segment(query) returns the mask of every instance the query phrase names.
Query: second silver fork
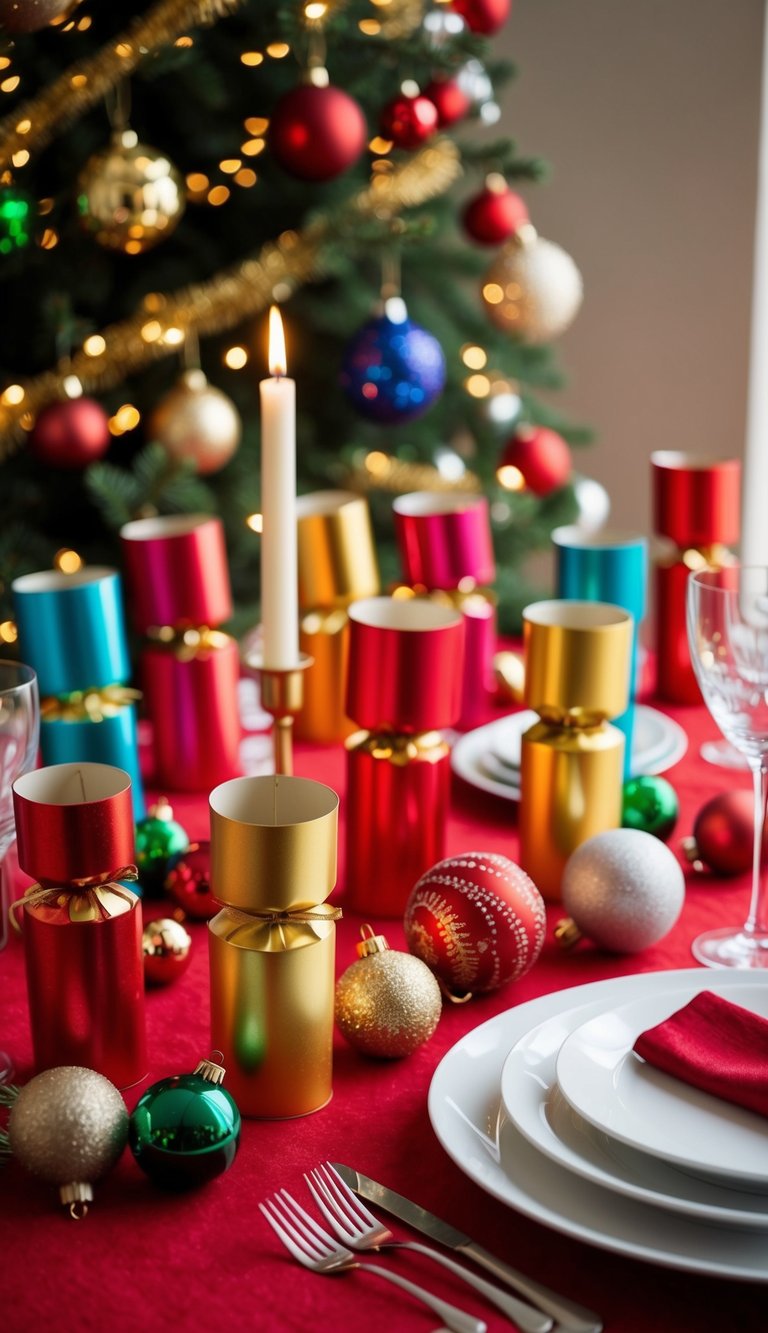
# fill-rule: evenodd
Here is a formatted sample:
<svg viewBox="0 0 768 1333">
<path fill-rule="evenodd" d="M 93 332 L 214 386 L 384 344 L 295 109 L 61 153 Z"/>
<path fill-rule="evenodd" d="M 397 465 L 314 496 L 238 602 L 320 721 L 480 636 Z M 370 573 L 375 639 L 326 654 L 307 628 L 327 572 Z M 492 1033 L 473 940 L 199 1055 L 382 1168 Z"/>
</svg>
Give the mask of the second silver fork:
<svg viewBox="0 0 768 1333">
<path fill-rule="evenodd" d="M 330 1163 L 326 1162 L 305 1175 L 306 1182 L 318 1206 L 338 1237 L 351 1249 L 360 1251 L 390 1248 L 404 1248 L 426 1255 L 458 1276 L 502 1312 L 525 1333 L 546 1333 L 554 1327 L 552 1318 L 484 1279 L 437 1250 L 417 1242 L 396 1240 L 391 1232 L 364 1205 L 342 1179 Z"/>
</svg>

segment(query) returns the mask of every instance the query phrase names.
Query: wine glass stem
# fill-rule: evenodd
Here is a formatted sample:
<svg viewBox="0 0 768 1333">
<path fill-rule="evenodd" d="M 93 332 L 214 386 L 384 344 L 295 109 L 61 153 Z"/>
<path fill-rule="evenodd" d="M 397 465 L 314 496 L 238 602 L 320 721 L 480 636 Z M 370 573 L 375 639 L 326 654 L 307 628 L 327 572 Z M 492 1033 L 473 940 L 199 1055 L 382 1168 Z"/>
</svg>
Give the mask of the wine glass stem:
<svg viewBox="0 0 768 1333">
<path fill-rule="evenodd" d="M 768 857 L 765 850 L 765 837 L 766 815 L 768 811 L 768 763 L 758 761 L 750 764 L 753 776 L 755 817 L 754 822 L 753 881 L 749 913 L 744 929 L 746 935 L 768 938 Z"/>
</svg>

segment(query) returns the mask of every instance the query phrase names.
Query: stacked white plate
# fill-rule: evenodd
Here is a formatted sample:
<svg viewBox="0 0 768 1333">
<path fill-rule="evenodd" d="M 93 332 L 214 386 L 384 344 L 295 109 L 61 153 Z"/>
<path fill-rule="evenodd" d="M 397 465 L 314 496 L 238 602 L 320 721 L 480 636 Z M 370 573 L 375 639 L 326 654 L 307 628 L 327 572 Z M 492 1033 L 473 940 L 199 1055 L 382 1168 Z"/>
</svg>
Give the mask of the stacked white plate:
<svg viewBox="0 0 768 1333">
<path fill-rule="evenodd" d="M 602 1248 L 671 1267 L 768 1283 L 768 1119 L 704 1093 L 646 1064 L 632 1049 L 637 1036 L 686 1004 L 697 993 L 706 988 L 768 1019 L 768 976 L 690 969 L 615 978 L 547 995 L 500 1014 L 464 1037 L 438 1065 L 429 1092 L 429 1115 L 438 1140 L 461 1169 L 490 1194 L 540 1222 Z"/>
<path fill-rule="evenodd" d="M 475 787 L 516 802 L 520 796 L 520 756 L 522 734 L 539 719 L 532 710 L 523 710 L 496 720 L 463 735 L 455 743 L 452 750 L 453 772 Z M 644 705 L 636 705 L 631 772 L 633 776 L 645 774 L 660 774 L 677 762 L 686 752 L 688 740 L 686 734 L 678 724 L 659 711 Z"/>
</svg>

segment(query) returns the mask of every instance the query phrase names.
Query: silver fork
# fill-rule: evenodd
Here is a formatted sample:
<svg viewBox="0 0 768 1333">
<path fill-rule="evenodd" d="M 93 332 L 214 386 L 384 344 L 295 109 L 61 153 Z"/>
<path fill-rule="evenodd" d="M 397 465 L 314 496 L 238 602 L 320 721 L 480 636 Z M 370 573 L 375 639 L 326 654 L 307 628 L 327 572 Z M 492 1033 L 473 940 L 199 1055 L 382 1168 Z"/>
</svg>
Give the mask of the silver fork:
<svg viewBox="0 0 768 1333">
<path fill-rule="evenodd" d="M 340 1245 L 298 1204 L 286 1190 L 281 1189 L 275 1196 L 259 1204 L 259 1208 L 291 1255 L 306 1268 L 321 1274 L 330 1274 L 357 1269 L 371 1273 L 401 1288 L 433 1310 L 452 1333 L 486 1333 L 487 1327 L 484 1321 L 476 1318 L 399 1275 L 377 1265 L 360 1262 L 351 1251 Z"/>
<path fill-rule="evenodd" d="M 494 1285 L 436 1249 L 416 1242 L 396 1240 L 391 1231 L 376 1218 L 358 1198 L 330 1163 L 325 1162 L 304 1177 L 319 1208 L 341 1241 L 353 1250 L 378 1250 L 386 1248 L 405 1248 L 428 1256 L 461 1278 L 504 1313 L 524 1333 L 547 1333 L 554 1326 L 552 1318 Z"/>
</svg>

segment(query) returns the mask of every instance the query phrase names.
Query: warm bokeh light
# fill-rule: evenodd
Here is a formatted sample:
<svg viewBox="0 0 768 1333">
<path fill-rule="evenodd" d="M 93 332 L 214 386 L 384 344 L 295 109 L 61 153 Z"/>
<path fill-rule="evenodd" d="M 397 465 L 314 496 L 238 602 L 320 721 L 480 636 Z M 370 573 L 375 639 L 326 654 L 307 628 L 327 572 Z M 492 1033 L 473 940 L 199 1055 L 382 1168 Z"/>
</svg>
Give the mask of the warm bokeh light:
<svg viewBox="0 0 768 1333">
<path fill-rule="evenodd" d="M 525 488 L 525 483 L 523 475 L 518 468 L 512 465 L 503 465 L 496 470 L 496 477 L 500 485 L 505 489 L 516 492 L 521 491 Z"/>
<path fill-rule="evenodd" d="M 246 524 L 254 533 L 261 534 L 263 531 L 263 515 L 260 513 L 254 513 L 247 517 Z"/>
<path fill-rule="evenodd" d="M 121 406 L 109 421 L 109 430 L 112 435 L 121 435 L 137 427 L 141 419 L 138 409 L 133 404 L 127 403 Z"/>
<path fill-rule="evenodd" d="M 466 380 L 465 385 L 466 390 L 472 397 L 481 398 L 488 396 L 491 386 L 488 376 L 481 374 L 473 374 Z"/>
<path fill-rule="evenodd" d="M 18 632 L 16 624 L 13 621 L 7 620 L 0 623 L 0 641 L 4 643 L 11 644 L 15 643 L 18 638 Z"/>
<path fill-rule="evenodd" d="M 501 286 L 496 283 L 487 283 L 483 288 L 482 293 L 485 300 L 490 304 L 500 304 L 504 299 L 504 292 Z"/>
<path fill-rule="evenodd" d="M 5 389 L 0 398 L 0 402 L 4 405 L 11 406 L 15 406 L 19 404 L 24 400 L 25 394 L 24 388 L 18 384 L 11 384 Z"/>
<path fill-rule="evenodd" d="M 257 51 L 248 51 L 242 53 L 240 57 L 241 63 L 250 67 L 255 67 L 263 63 L 264 57 L 262 53 Z"/>
<path fill-rule="evenodd" d="M 247 364 L 249 357 L 247 349 L 241 345 L 235 345 L 227 349 L 223 356 L 224 364 L 229 368 L 235 370 L 241 369 Z"/>
<path fill-rule="evenodd" d="M 269 56 L 276 59 L 281 59 L 288 55 L 290 51 L 290 46 L 284 42 L 273 42 L 267 46 L 266 51 Z"/>
<path fill-rule="evenodd" d="M 470 344 L 464 346 L 461 351 L 461 357 L 464 364 L 469 368 L 473 370 L 481 370 L 487 365 L 487 355 L 484 349 L 476 345 Z"/>
<path fill-rule="evenodd" d="M 249 188 L 256 184 L 258 179 L 257 175 L 251 168 L 241 168 L 234 177 L 234 182 L 243 188 Z"/>
<path fill-rule="evenodd" d="M 83 350 L 87 356 L 95 357 L 103 354 L 106 349 L 106 342 L 102 335 L 98 334 L 94 334 L 85 339 L 83 346 Z"/>
<path fill-rule="evenodd" d="M 214 207 L 223 205 L 230 197 L 230 191 L 228 187 L 223 185 L 217 185 L 210 190 L 207 196 L 208 202 Z"/>
<path fill-rule="evenodd" d="M 53 560 L 54 568 L 65 574 L 75 573 L 83 567 L 84 562 L 81 556 L 75 550 L 68 548 L 61 548 L 55 555 Z"/>
</svg>

